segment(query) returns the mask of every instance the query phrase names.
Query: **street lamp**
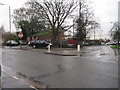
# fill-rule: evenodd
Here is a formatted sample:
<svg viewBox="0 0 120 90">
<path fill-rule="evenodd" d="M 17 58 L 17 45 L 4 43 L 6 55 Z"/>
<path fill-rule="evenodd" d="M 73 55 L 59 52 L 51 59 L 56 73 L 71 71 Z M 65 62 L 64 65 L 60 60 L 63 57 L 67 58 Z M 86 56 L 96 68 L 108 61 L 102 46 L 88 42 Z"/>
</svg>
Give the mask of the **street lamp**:
<svg viewBox="0 0 120 90">
<path fill-rule="evenodd" d="M 11 34 L 11 10 L 10 5 L 6 4 L 0 3 L 0 5 L 5 5 L 9 6 L 9 30 Z"/>
<path fill-rule="evenodd" d="M 9 8 L 9 30 L 11 34 L 11 10 L 10 5 L 6 4 L 0 3 L 0 5 L 7 5 Z M 11 42 L 10 41 L 10 43 L 11 43 Z M 11 48 L 11 45 L 10 46 Z"/>
</svg>

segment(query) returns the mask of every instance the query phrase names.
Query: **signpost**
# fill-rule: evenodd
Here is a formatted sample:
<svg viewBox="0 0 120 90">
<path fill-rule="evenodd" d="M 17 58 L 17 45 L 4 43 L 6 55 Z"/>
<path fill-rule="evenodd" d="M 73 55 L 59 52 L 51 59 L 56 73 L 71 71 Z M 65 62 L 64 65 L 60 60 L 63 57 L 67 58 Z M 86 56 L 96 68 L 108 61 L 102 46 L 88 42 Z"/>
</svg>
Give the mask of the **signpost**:
<svg viewBox="0 0 120 90">
<path fill-rule="evenodd" d="M 19 33 L 18 36 L 20 39 L 20 41 L 22 37 L 23 39 L 23 33 Z M 20 44 L 20 48 L 22 48 L 21 43 Z"/>
</svg>

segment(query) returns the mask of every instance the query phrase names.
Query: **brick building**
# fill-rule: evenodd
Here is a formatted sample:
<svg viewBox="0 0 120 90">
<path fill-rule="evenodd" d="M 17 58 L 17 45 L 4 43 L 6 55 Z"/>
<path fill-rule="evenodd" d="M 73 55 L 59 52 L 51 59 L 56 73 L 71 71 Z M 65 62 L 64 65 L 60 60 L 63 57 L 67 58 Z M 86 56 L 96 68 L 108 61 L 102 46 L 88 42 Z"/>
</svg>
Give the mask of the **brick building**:
<svg viewBox="0 0 120 90">
<path fill-rule="evenodd" d="M 32 40 L 36 40 L 40 39 L 45 40 L 50 42 L 52 39 L 52 32 L 50 30 L 49 32 L 39 33 L 32 35 L 29 37 L 28 38 L 28 42 Z M 59 32 L 59 33 L 56 38 L 56 40 L 61 40 L 65 39 L 64 34 L 64 32 Z"/>
</svg>

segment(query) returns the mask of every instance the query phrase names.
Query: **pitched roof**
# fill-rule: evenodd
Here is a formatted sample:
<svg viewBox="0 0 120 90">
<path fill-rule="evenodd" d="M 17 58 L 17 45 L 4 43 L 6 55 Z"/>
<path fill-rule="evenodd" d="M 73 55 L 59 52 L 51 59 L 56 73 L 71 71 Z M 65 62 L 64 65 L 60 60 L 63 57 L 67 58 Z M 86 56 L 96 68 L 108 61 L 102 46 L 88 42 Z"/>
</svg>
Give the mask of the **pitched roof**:
<svg viewBox="0 0 120 90">
<path fill-rule="evenodd" d="M 49 31 L 41 33 L 36 33 L 30 36 L 42 36 L 50 34 L 52 31 Z"/>
</svg>

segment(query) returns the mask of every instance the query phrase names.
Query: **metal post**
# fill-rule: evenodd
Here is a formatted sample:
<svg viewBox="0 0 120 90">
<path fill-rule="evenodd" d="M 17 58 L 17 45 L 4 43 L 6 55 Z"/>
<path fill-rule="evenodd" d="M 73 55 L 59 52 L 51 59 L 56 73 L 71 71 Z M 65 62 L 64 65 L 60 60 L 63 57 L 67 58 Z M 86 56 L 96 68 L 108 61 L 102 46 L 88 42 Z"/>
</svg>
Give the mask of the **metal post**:
<svg viewBox="0 0 120 90">
<path fill-rule="evenodd" d="M 94 30 L 94 41 L 95 39 L 95 28 Z"/>
<path fill-rule="evenodd" d="M 48 52 L 51 52 L 51 46 L 50 48 L 51 45 L 49 43 L 48 48 Z"/>
<path fill-rule="evenodd" d="M 60 49 L 62 55 L 62 41 L 63 43 L 62 38 L 62 30 L 60 33 L 60 40 L 61 40 L 60 44 L 60 48 L 61 50 Z"/>
<path fill-rule="evenodd" d="M 73 38 L 74 36 L 74 18 L 73 20 Z"/>
<path fill-rule="evenodd" d="M 119 48 L 119 40 L 120 42 L 119 38 L 120 28 L 119 24 L 120 25 L 119 21 L 118 23 L 118 32 L 117 37 L 118 41 L 117 39 L 118 50 Z"/>
<path fill-rule="evenodd" d="M 80 30 L 78 33 L 78 40 L 77 51 L 80 52 Z M 79 2 L 79 19 L 81 19 L 81 2 Z M 80 26 L 79 25 L 79 27 L 80 27 Z"/>
<path fill-rule="evenodd" d="M 80 45 L 77 46 L 77 51 L 80 52 Z"/>
<path fill-rule="evenodd" d="M 95 39 L 95 21 L 94 23 L 94 41 Z"/>
<path fill-rule="evenodd" d="M 20 41 L 20 49 L 22 49 L 22 46 Z M 20 40 L 21 42 L 21 37 Z"/>
<path fill-rule="evenodd" d="M 11 34 L 11 9 L 9 5 L 9 28 Z"/>
<path fill-rule="evenodd" d="M 102 54 L 102 50 L 101 52 L 102 48 L 102 32 L 103 30 L 101 28 L 100 35 L 100 55 Z"/>
<path fill-rule="evenodd" d="M 11 34 L 11 9 L 9 5 L 8 4 L 9 8 L 9 30 Z M 11 40 L 10 42 L 10 49 L 11 47 Z"/>
</svg>

